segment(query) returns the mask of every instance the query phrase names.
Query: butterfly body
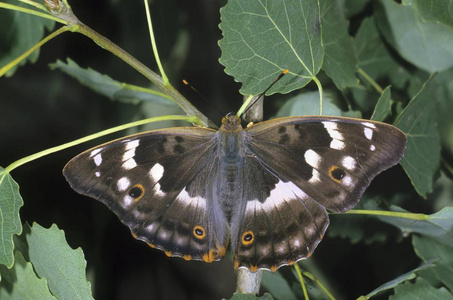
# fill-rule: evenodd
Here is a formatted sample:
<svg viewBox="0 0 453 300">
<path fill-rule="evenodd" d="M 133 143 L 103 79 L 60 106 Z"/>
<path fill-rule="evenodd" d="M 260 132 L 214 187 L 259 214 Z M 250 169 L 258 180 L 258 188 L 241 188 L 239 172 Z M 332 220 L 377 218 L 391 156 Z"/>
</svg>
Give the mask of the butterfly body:
<svg viewBox="0 0 453 300">
<path fill-rule="evenodd" d="M 231 244 L 235 268 L 246 267 L 253 271 L 263 268 L 272 270 L 310 256 L 322 238 L 329 223 L 327 211 L 342 212 L 353 208 L 359 201 L 365 189 L 376 175 L 399 162 L 405 150 L 406 136 L 399 129 L 387 124 L 356 119 L 332 117 L 287 117 L 264 122 L 243 129 L 237 116 L 229 115 L 223 119 L 220 130 L 187 127 L 162 129 L 138 134 L 107 143 L 86 151 L 70 161 L 63 171 L 71 186 L 78 192 L 97 199 L 107 205 L 131 230 L 134 236 L 163 251 L 168 255 L 211 262 L 224 256 L 227 246 Z"/>
</svg>

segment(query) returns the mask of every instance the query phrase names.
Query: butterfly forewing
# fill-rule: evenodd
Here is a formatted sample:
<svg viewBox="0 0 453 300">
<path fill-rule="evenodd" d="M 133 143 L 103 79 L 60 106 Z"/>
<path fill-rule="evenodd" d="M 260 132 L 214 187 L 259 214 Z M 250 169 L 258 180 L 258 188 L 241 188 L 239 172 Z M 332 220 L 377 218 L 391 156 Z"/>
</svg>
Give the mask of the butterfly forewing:
<svg viewBox="0 0 453 300">
<path fill-rule="evenodd" d="M 64 174 L 69 183 L 77 192 L 97 199 L 106 205 L 129 227 L 136 238 L 143 240 L 151 246 L 165 251 L 167 255 L 209 261 L 218 259 L 224 254 L 228 239 L 228 228 L 223 228 L 224 235 L 220 238 L 211 232 L 213 226 L 208 223 L 208 215 L 223 214 L 212 210 L 218 209 L 206 198 L 206 181 L 201 184 L 195 184 L 196 188 L 187 185 L 195 179 L 208 178 L 206 171 L 214 169 L 214 162 L 205 158 L 212 157 L 215 150 L 215 131 L 201 128 L 171 128 L 136 135 L 110 142 L 87 151 L 72 159 L 64 168 Z"/>
<path fill-rule="evenodd" d="M 251 152 L 255 154 L 259 161 L 283 180 L 292 182 L 313 199 L 331 211 L 342 212 L 351 209 L 357 204 L 366 188 L 376 175 L 396 164 L 402 159 L 406 144 L 406 135 L 398 129 L 390 125 L 378 122 L 347 118 L 329 117 L 288 117 L 260 123 L 247 129 L 247 145 Z"/>
</svg>

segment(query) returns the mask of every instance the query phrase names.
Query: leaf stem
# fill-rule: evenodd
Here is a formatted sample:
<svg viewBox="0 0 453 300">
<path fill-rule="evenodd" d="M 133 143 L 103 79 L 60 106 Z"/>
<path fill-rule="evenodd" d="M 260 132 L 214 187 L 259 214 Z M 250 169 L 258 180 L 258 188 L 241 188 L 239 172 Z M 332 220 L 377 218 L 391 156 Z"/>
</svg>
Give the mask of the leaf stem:
<svg viewBox="0 0 453 300">
<path fill-rule="evenodd" d="M 71 31 L 71 26 L 64 26 L 49 35 L 36 44 L 31 48 L 15 59 L 10 62 L 6 65 L 1 68 L 0 69 L 0 77 L 1 77 L 11 69 L 22 61 L 36 50 L 49 41 L 59 35 L 67 31 Z"/>
<path fill-rule="evenodd" d="M 363 69 L 359 68 L 357 70 L 359 74 L 365 78 L 374 88 L 379 94 L 381 94 L 383 93 L 383 89 L 366 73 Z"/>
<path fill-rule="evenodd" d="M 169 120 L 177 120 L 186 121 L 192 123 L 197 123 L 197 116 L 166 115 L 168 116 L 163 116 L 155 117 L 133 122 L 125 124 L 104 130 L 99 132 L 61 145 L 47 149 L 25 157 L 14 162 L 5 168 L 5 172 L 9 173 L 16 168 L 24 164 L 45 156 L 68 148 L 103 136 L 129 128 L 154 122 Z"/>
<path fill-rule="evenodd" d="M 322 85 L 318 78 L 315 75 L 312 79 L 316 84 L 318 88 L 319 94 L 320 104 L 319 115 L 323 115 L 323 90 Z"/>
<path fill-rule="evenodd" d="M 322 282 L 318 280 L 315 276 L 310 273 L 306 271 L 304 271 L 303 274 L 305 276 L 317 284 L 321 289 L 331 300 L 335 300 L 335 298 L 329 291 L 322 283 Z"/>
<path fill-rule="evenodd" d="M 302 273 L 297 263 L 293 265 L 295 266 L 294 267 L 298 276 L 301 286 L 304 295 L 304 299 L 309 300 L 308 292 L 307 291 L 302 274 Z"/>
<path fill-rule="evenodd" d="M 161 75 L 162 77 L 162 82 L 164 86 L 166 86 L 170 84 L 165 72 L 162 66 L 158 52 L 155 39 L 150 13 L 148 0 L 144 0 L 144 2 L 146 14 L 149 30 L 150 37 L 152 48 L 155 58 L 157 64 Z"/>
<path fill-rule="evenodd" d="M 415 213 L 410 213 L 391 211 L 366 210 L 351 210 L 344 213 L 345 214 L 357 214 L 370 215 L 374 215 L 392 217 L 403 218 L 408 219 L 419 220 L 424 221 L 422 220 L 426 220 L 430 217 L 428 215 Z M 335 214 L 343 214 L 341 213 L 332 213 Z"/>
</svg>

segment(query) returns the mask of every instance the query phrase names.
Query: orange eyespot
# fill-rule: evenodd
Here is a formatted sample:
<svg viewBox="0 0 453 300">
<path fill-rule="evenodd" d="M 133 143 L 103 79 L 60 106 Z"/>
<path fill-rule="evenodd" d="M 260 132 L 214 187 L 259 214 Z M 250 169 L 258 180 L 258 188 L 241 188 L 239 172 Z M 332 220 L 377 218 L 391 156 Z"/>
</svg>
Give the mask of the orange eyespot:
<svg viewBox="0 0 453 300">
<path fill-rule="evenodd" d="M 193 230 L 193 234 L 197 239 L 201 239 L 205 238 L 206 234 L 205 230 L 202 226 L 198 225 L 196 225 Z"/>
<path fill-rule="evenodd" d="M 337 182 L 341 182 L 341 181 L 346 174 L 346 172 L 342 169 L 337 166 L 331 166 L 329 170 L 329 175 L 331 179 Z"/>
<path fill-rule="evenodd" d="M 242 241 L 243 245 L 249 245 L 253 243 L 254 241 L 254 235 L 252 231 L 247 231 L 243 233 L 242 237 Z"/>
<path fill-rule="evenodd" d="M 145 191 L 144 187 L 140 184 L 136 184 L 129 190 L 128 195 L 135 199 L 133 200 L 136 202 L 137 202 L 142 198 L 145 192 Z"/>
</svg>

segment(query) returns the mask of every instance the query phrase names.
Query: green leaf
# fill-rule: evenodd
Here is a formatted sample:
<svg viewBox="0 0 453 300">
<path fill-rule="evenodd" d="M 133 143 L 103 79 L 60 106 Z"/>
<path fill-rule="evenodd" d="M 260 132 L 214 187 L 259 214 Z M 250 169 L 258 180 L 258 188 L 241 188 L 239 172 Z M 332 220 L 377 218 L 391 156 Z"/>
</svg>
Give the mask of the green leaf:
<svg viewBox="0 0 453 300">
<path fill-rule="evenodd" d="M 453 27 L 453 0 L 445 0 L 441 1 L 433 0 L 404 0 L 401 2 L 405 5 L 409 5 L 416 9 L 421 16 L 424 21 L 426 22 L 441 23 Z"/>
<path fill-rule="evenodd" d="M 436 108 L 433 96 L 436 86 L 435 82 L 431 77 L 422 87 L 418 94 L 412 99 L 404 110 L 398 117 L 394 124 L 407 134 L 408 138 L 406 153 L 401 163 L 417 192 L 424 197 L 432 190 L 433 177 L 438 168 L 440 159 L 440 139 L 437 129 L 435 113 Z"/>
<path fill-rule="evenodd" d="M 287 100 L 277 113 L 275 117 L 292 116 L 317 115 L 319 114 L 319 92 L 305 92 L 297 95 Z M 347 112 L 344 112 L 333 103 L 333 95 L 326 93 L 325 92 L 323 102 L 323 114 L 331 116 L 350 116 L 361 117 L 360 112 L 351 111 Z"/>
<path fill-rule="evenodd" d="M 288 69 L 290 73 L 283 77 L 267 94 L 272 94 L 276 92 L 285 93 L 298 89 L 308 84 L 321 68 L 324 53 L 321 38 L 321 30 L 318 0 L 312 0 L 299 1 L 293 0 L 261 1 L 251 0 L 231 0 L 221 10 L 221 22 L 219 26 L 223 34 L 223 38 L 218 42 L 222 52 L 220 63 L 225 66 L 225 72 L 234 77 L 236 81 L 244 83 L 240 91 L 243 94 L 257 94 L 264 91 L 277 77 L 283 70 Z"/>
<path fill-rule="evenodd" d="M 380 121 L 384 121 L 391 111 L 391 95 L 390 86 L 387 86 L 382 93 L 375 107 L 375 109 L 372 116 L 371 115 L 371 120 Z"/>
<path fill-rule="evenodd" d="M 395 288 L 395 294 L 389 297 L 392 300 L 424 300 L 428 299 L 443 300 L 451 300 L 453 296 L 450 292 L 443 287 L 437 289 L 429 284 L 428 282 L 421 278 L 418 278 L 415 283 L 407 282 Z"/>
<path fill-rule="evenodd" d="M 21 299 L 38 299 L 42 300 L 51 299 L 57 299 L 50 293 L 47 282 L 44 278 L 39 278 L 34 271 L 32 265 L 26 261 L 20 252 L 16 251 L 15 254 L 15 261 L 14 266 L 10 269 L 8 269 L 4 266 L 0 266 L 0 272 L 2 275 L 2 281 L 0 287 L 0 299 L 18 300 Z"/>
<path fill-rule="evenodd" d="M 2 37 L 0 40 L 0 68 L 12 61 L 39 42 L 44 36 L 45 29 L 50 30 L 54 29 L 54 21 L 16 11 L 10 10 L 0 9 L 0 37 Z M 37 50 L 16 66 L 6 73 L 6 76 L 12 76 L 17 69 L 18 66 L 22 66 L 28 61 L 33 63 L 36 62 L 39 56 L 39 50 Z M 30 6 L 18 1 L 1 1 L 3 2 L 13 4 L 19 6 L 30 8 Z"/>
<path fill-rule="evenodd" d="M 437 279 L 441 281 L 447 287 L 451 290 L 453 289 L 453 247 L 447 245 L 438 241 L 438 240 L 424 236 L 412 235 L 412 241 L 414 249 L 417 255 L 425 262 L 434 260 L 436 267 L 432 268 L 433 273 L 436 275 Z"/>
<path fill-rule="evenodd" d="M 169 97 L 162 93 L 148 89 L 149 92 L 142 91 L 137 87 L 124 84 L 113 79 L 90 68 L 86 69 L 80 67 L 75 62 L 68 58 L 66 63 L 59 60 L 55 63 L 50 65 L 53 70 L 58 69 L 72 77 L 77 79 L 80 83 L 88 87 L 96 92 L 109 98 L 109 99 L 128 103 L 137 104 L 143 102 L 149 102 L 155 104 L 175 106 L 175 103 L 171 101 Z"/>
<path fill-rule="evenodd" d="M 358 80 L 355 75 L 357 62 L 352 40 L 348 33 L 349 22 L 345 19 L 344 12 L 344 6 L 341 1 L 331 0 L 320 0 L 321 12 L 322 35 L 325 54 L 324 60 L 322 68 L 333 81 L 339 89 L 344 89 L 348 87 L 353 87 L 358 84 Z"/>
<path fill-rule="evenodd" d="M 368 294 L 367 293 L 366 299 L 368 299 L 380 293 L 394 288 L 398 286 L 406 281 L 411 280 L 417 277 L 417 276 L 416 272 L 429 268 L 431 268 L 435 265 L 431 262 L 428 262 L 423 264 L 416 268 L 382 285 Z"/>
<path fill-rule="evenodd" d="M 417 233 L 437 239 L 440 243 L 444 243 L 453 247 L 453 207 L 446 207 L 441 210 L 433 214 L 427 216 L 427 219 L 422 221 L 418 220 L 413 220 L 393 217 L 379 216 L 377 217 L 382 221 L 391 224 L 399 228 L 404 233 Z M 391 206 L 391 211 L 408 212 L 395 206 Z"/>
<path fill-rule="evenodd" d="M 58 299 L 92 299 L 90 283 L 86 280 L 86 262 L 82 250 L 79 248 L 74 250 L 68 245 L 64 236 L 64 232 L 58 228 L 55 224 L 48 229 L 42 227 L 38 224 L 34 223 L 31 229 L 27 223 L 24 229 L 25 238 L 28 245 L 28 249 L 21 249 L 25 256 L 33 265 L 38 276 L 47 280 L 51 293 Z"/>
<path fill-rule="evenodd" d="M 0 231 L 1 235 L 0 250 L 0 264 L 3 264 L 10 268 L 14 265 L 14 258 L 13 249 L 14 251 L 13 235 L 19 235 L 22 231 L 22 225 L 20 219 L 19 210 L 23 204 L 23 200 L 19 193 L 19 186 L 8 173 L 6 173 L 4 169 L 0 167 Z"/>
<path fill-rule="evenodd" d="M 431 73 L 446 70 L 453 66 L 453 32 L 452 28 L 442 24 L 424 23 L 418 13 L 411 7 L 401 5 L 393 1 L 381 0 L 377 10 L 377 23 L 387 42 L 391 44 L 400 55 L 408 61 L 419 68 Z"/>
<path fill-rule="evenodd" d="M 359 29 L 354 39 L 354 46 L 358 62 L 358 66 L 362 69 L 372 78 L 376 81 L 378 81 L 386 77 L 390 78 L 392 85 L 398 88 L 404 88 L 409 76 L 406 70 L 400 66 L 394 58 L 390 54 L 376 27 L 375 22 L 373 18 L 365 18 L 360 25 Z"/>
<path fill-rule="evenodd" d="M 296 300 L 297 298 L 289 284 L 283 277 L 279 272 L 274 272 L 264 271 L 261 283 L 263 287 L 270 292 L 275 299 L 290 300 Z"/>
<path fill-rule="evenodd" d="M 234 293 L 232 298 L 229 299 L 232 300 L 272 300 L 274 299 L 270 294 L 266 293 L 262 296 L 261 297 L 257 296 L 254 294 L 250 294 Z"/>
</svg>

